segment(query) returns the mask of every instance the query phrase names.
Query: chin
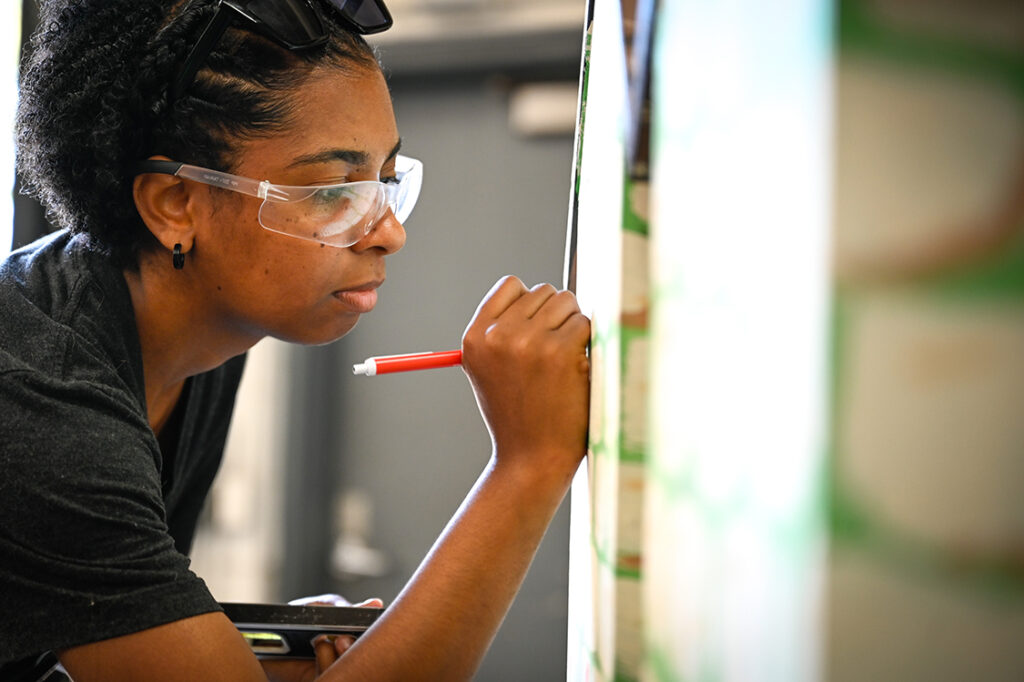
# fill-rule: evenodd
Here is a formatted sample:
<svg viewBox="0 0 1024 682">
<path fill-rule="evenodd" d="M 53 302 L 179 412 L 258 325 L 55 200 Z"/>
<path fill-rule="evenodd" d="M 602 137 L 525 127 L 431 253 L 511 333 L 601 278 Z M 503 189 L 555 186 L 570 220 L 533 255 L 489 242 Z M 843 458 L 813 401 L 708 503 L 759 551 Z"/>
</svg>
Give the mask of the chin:
<svg viewBox="0 0 1024 682">
<path fill-rule="evenodd" d="M 335 318 L 332 323 L 316 327 L 307 326 L 303 328 L 292 330 L 282 330 L 272 335 L 277 339 L 291 343 L 307 346 L 318 346 L 330 344 L 340 339 L 349 333 L 358 323 L 359 315 L 346 316 L 341 319 Z"/>
</svg>

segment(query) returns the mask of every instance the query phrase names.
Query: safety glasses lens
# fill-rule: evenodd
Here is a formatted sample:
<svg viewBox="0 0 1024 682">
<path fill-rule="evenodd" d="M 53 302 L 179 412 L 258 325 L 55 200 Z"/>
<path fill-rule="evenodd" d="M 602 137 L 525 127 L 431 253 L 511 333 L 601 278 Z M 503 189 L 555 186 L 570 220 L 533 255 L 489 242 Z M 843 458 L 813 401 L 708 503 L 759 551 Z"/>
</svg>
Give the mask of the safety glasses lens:
<svg viewBox="0 0 1024 682">
<path fill-rule="evenodd" d="M 385 204 L 384 192 L 380 184 L 375 182 L 358 182 L 341 186 L 310 188 L 307 195 L 301 198 L 293 197 L 288 201 L 265 200 L 259 215 L 260 222 L 266 229 L 301 238 L 337 246 L 348 246 L 360 240 L 376 223 Z"/>
<path fill-rule="evenodd" d="M 395 172 L 399 182 L 363 181 L 324 186 L 294 186 L 272 185 L 260 209 L 259 222 L 265 228 L 271 231 L 344 248 L 356 243 L 371 231 L 384 216 L 389 206 L 398 222 L 405 222 L 416 203 L 422 186 L 423 166 L 420 161 L 399 155 L 395 161 Z"/>
<path fill-rule="evenodd" d="M 423 166 L 420 161 L 408 157 L 398 156 L 396 160 L 396 172 L 401 181 L 396 185 L 389 186 L 389 195 L 388 200 L 397 220 L 403 223 L 407 220 L 416 204 L 422 187 L 423 171 Z"/>
</svg>

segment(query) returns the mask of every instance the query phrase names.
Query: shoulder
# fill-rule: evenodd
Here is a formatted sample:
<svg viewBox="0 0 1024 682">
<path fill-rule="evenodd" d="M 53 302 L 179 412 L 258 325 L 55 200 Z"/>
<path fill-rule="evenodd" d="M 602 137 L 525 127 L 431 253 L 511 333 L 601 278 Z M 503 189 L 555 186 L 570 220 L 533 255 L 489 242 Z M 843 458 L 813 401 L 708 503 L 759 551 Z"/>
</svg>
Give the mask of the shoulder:
<svg viewBox="0 0 1024 682">
<path fill-rule="evenodd" d="M 74 285 L 78 281 L 83 265 L 81 255 L 87 248 L 85 239 L 71 234 L 65 230 L 59 230 L 43 237 L 10 253 L 0 264 L 0 310 L 5 310 L 12 301 L 31 302 L 43 310 L 49 310 L 67 300 Z"/>
<path fill-rule="evenodd" d="M 0 264 L 0 463 L 31 469 L 41 476 L 87 463 L 75 460 L 104 452 L 103 463 L 120 466 L 134 460 L 117 463 L 121 452 L 145 453 L 133 463 L 148 468 L 158 452 L 146 419 L 141 376 L 141 361 L 133 319 L 129 333 L 117 321 L 127 313 L 116 310 L 131 301 L 117 303 L 120 296 L 106 275 L 78 239 L 60 231 L 15 252 Z"/>
<path fill-rule="evenodd" d="M 0 373 L 16 370 L 37 372 L 57 379 L 90 381 L 118 387 L 138 399 L 141 395 L 141 358 L 130 297 L 121 272 L 110 265 L 104 256 L 91 248 L 85 238 L 60 231 L 47 236 L 9 255 L 0 265 Z"/>
</svg>

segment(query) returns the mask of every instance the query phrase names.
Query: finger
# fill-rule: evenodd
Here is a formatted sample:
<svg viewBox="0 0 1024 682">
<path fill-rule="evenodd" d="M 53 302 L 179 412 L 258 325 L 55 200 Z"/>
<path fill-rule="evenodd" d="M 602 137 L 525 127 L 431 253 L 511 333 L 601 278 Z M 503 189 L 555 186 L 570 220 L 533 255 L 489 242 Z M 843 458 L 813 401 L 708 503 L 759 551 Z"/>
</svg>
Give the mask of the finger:
<svg viewBox="0 0 1024 682">
<path fill-rule="evenodd" d="M 501 315 L 504 316 L 508 315 L 519 316 L 528 319 L 533 318 L 553 296 L 557 295 L 557 291 L 551 284 L 543 283 L 534 286 L 512 303 Z"/>
<path fill-rule="evenodd" d="M 371 598 L 359 603 L 354 605 L 358 607 L 375 608 L 383 608 L 384 604 L 383 600 L 379 598 Z"/>
<path fill-rule="evenodd" d="M 478 307 L 473 320 L 489 322 L 497 318 L 511 305 L 526 293 L 527 289 L 520 279 L 510 275 L 501 278 L 485 296 Z"/>
<path fill-rule="evenodd" d="M 561 328 L 572 316 L 581 313 L 576 298 L 571 292 L 564 291 L 556 292 L 544 301 L 543 305 L 532 318 L 548 329 L 555 330 Z"/>
<path fill-rule="evenodd" d="M 335 650 L 338 656 L 344 654 L 356 641 L 355 637 L 350 635 L 340 635 L 334 638 L 333 642 Z"/>
<path fill-rule="evenodd" d="M 579 348 L 579 367 L 581 372 L 586 375 L 590 375 L 590 360 L 587 350 L 591 337 L 591 327 L 590 320 L 581 313 L 577 313 L 568 319 L 556 332 L 572 344 Z"/>
<path fill-rule="evenodd" d="M 591 337 L 591 324 L 589 318 L 578 311 L 568 317 L 559 327 L 557 331 L 561 334 L 565 335 L 571 342 L 577 343 L 582 346 L 586 346 Z"/>
<path fill-rule="evenodd" d="M 345 598 L 337 594 L 331 593 L 327 593 L 319 595 L 297 599 L 288 602 L 289 605 L 312 606 L 346 606 L 350 604 Z"/>
<path fill-rule="evenodd" d="M 318 676 L 335 662 L 342 652 L 337 650 L 338 645 L 337 641 L 332 642 L 330 638 L 326 635 L 318 635 L 313 641 L 313 645 Z"/>
</svg>

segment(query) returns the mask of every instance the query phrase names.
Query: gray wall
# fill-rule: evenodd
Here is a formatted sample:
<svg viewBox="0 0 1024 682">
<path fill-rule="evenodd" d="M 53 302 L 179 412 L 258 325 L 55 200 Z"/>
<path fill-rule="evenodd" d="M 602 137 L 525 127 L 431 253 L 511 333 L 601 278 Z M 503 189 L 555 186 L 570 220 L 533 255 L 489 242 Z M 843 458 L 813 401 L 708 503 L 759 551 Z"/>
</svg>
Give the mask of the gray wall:
<svg viewBox="0 0 1024 682">
<path fill-rule="evenodd" d="M 490 443 L 465 376 L 456 369 L 371 378 L 351 376 L 351 364 L 371 355 L 457 348 L 464 328 L 484 293 L 503 274 L 516 274 L 528 284 L 546 281 L 560 285 L 572 154 L 571 134 L 540 139 L 519 139 L 507 128 L 507 80 L 482 73 L 438 76 L 394 76 L 390 81 L 405 151 L 425 162 L 424 191 L 408 224 L 406 249 L 388 259 L 388 278 L 375 311 L 363 319 L 352 333 L 329 348 L 303 349 L 296 355 L 292 426 L 293 462 L 289 470 L 286 528 L 294 529 L 287 541 L 281 595 L 314 594 L 326 585 L 351 598 L 379 596 L 390 602 L 406 582 L 474 482 L 489 456 Z M 550 528 L 523 587 L 479 673 L 479 680 L 554 680 L 565 676 L 568 508 L 565 503 Z M 327 570 L 335 525 L 335 497 L 351 489 L 367 493 L 374 504 L 368 543 L 391 559 L 391 570 L 383 577 L 342 580 Z M 559 74 L 575 81 L 577 63 L 567 63 Z"/>
</svg>

